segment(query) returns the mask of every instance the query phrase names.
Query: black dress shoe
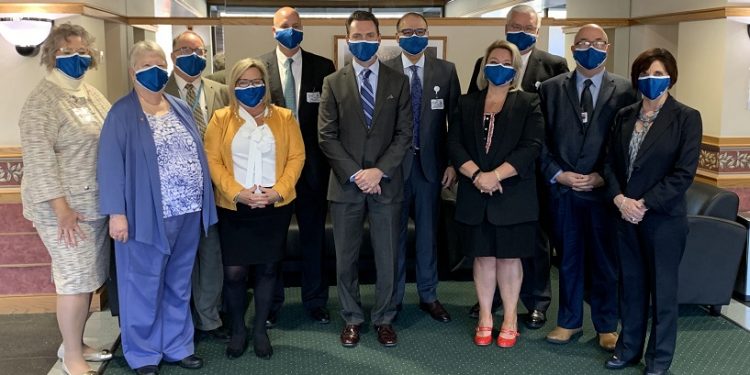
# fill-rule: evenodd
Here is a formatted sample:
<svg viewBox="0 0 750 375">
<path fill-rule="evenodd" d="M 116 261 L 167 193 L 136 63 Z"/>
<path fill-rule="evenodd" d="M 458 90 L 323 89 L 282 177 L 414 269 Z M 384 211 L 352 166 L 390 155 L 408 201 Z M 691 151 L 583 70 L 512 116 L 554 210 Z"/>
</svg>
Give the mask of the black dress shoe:
<svg viewBox="0 0 750 375">
<path fill-rule="evenodd" d="M 636 364 L 640 361 L 627 361 L 619 358 L 614 354 L 611 358 L 606 361 L 604 365 L 606 369 L 617 370 L 622 369 Z"/>
<path fill-rule="evenodd" d="M 179 367 L 187 369 L 198 369 L 202 368 L 204 363 L 203 359 L 194 355 L 190 355 L 190 356 L 184 358 L 178 362 L 177 363 Z"/>
<path fill-rule="evenodd" d="M 158 366 L 154 365 L 147 365 L 149 366 L 145 366 L 135 369 L 135 373 L 139 375 L 159 375 Z"/>
<path fill-rule="evenodd" d="M 271 345 L 270 340 L 266 332 L 262 335 L 255 335 L 253 340 L 254 348 L 255 355 L 261 359 L 270 360 L 273 353 L 273 349 Z"/>
<path fill-rule="evenodd" d="M 238 358 L 242 356 L 246 350 L 248 345 L 248 341 L 247 336 L 243 335 L 241 337 L 239 336 L 230 341 L 227 346 L 225 353 L 226 357 L 230 359 L 234 359 Z"/>
<path fill-rule="evenodd" d="M 317 307 L 310 311 L 309 314 L 311 318 L 321 324 L 326 324 L 330 323 L 330 315 L 328 311 L 325 307 Z"/>
<path fill-rule="evenodd" d="M 431 303 L 420 303 L 419 305 L 420 309 L 424 311 L 429 313 L 432 318 L 440 322 L 446 323 L 451 321 L 450 315 L 447 311 L 439 301 L 440 300 L 436 300 Z"/>
<path fill-rule="evenodd" d="M 546 322 L 546 316 L 544 312 L 538 310 L 534 310 L 526 316 L 524 322 L 527 328 L 532 329 L 538 329 L 544 326 Z"/>
<path fill-rule="evenodd" d="M 668 370 L 658 370 L 646 368 L 644 372 L 645 375 L 666 375 L 668 372 Z"/>
<path fill-rule="evenodd" d="M 271 329 L 275 327 L 277 323 L 278 319 L 278 311 L 271 311 L 268 316 L 268 317 L 265 322 L 265 325 L 267 329 Z"/>
<path fill-rule="evenodd" d="M 474 319 L 478 319 L 479 317 L 480 307 L 478 302 L 472 306 L 469 311 L 469 317 Z M 496 304 L 493 300 L 493 303 L 491 311 L 493 315 L 495 314 L 498 309 L 502 306 L 500 302 Z"/>
<path fill-rule="evenodd" d="M 375 325 L 374 327 L 377 332 L 378 336 L 378 342 L 385 347 L 393 347 L 397 345 L 397 337 L 396 333 L 391 324 L 386 324 L 382 325 Z"/>
<path fill-rule="evenodd" d="M 230 339 L 231 335 L 227 329 L 222 326 L 215 329 L 206 331 L 197 329 L 196 330 L 195 338 L 198 340 L 205 338 L 210 338 L 224 342 L 226 342 Z"/>
</svg>

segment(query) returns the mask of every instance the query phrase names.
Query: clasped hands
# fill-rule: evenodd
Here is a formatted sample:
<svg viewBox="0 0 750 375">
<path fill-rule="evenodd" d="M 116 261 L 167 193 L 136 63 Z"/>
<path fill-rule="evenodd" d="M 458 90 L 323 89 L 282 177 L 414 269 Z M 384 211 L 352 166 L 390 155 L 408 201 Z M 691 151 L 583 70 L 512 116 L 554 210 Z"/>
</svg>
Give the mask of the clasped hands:
<svg viewBox="0 0 750 375">
<path fill-rule="evenodd" d="M 480 172 L 476 177 L 473 182 L 474 186 L 479 189 L 481 193 L 487 193 L 491 196 L 495 192 L 503 193 L 503 189 L 497 174 L 498 173 L 492 172 Z"/>
<path fill-rule="evenodd" d="M 589 174 L 581 174 L 569 171 L 565 171 L 556 176 L 556 181 L 561 184 L 569 187 L 576 191 L 590 191 L 596 188 L 604 185 L 604 179 L 596 172 Z"/>
<path fill-rule="evenodd" d="M 628 198 L 621 194 L 620 194 L 613 199 L 621 214 L 622 219 L 627 221 L 633 224 L 637 224 L 642 221 L 647 210 L 644 199 L 635 200 L 635 199 Z"/>
<path fill-rule="evenodd" d="M 237 195 L 237 202 L 247 205 L 252 209 L 259 208 L 263 208 L 269 205 L 271 205 L 281 200 L 281 195 L 272 188 L 267 188 L 260 186 L 254 185 L 249 188 L 244 189 Z"/>
<path fill-rule="evenodd" d="M 354 174 L 354 179 L 353 181 L 362 192 L 366 194 L 381 194 L 382 190 L 379 184 L 384 174 L 380 169 L 376 168 L 369 168 L 360 170 Z"/>
</svg>

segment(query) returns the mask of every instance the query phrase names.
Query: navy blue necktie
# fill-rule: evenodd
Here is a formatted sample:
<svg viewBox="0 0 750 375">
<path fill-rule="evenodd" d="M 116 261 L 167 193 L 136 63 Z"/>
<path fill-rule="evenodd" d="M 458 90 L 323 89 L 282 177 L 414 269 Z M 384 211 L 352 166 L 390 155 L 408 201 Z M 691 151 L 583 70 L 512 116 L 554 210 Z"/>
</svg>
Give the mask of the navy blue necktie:
<svg viewBox="0 0 750 375">
<path fill-rule="evenodd" d="M 412 74 L 410 86 L 411 90 L 411 99 L 413 115 L 413 144 L 414 150 L 418 150 L 420 145 L 419 131 L 420 127 L 422 98 L 423 90 L 421 81 L 418 74 L 418 65 L 413 65 L 409 67 L 412 71 Z"/>
<path fill-rule="evenodd" d="M 585 128 L 591 121 L 594 109 L 592 93 L 590 87 L 593 83 L 591 79 L 586 79 L 584 82 L 584 86 L 582 91 L 580 100 L 581 108 L 581 114 L 582 122 Z"/>
<path fill-rule="evenodd" d="M 362 76 L 362 83 L 360 89 L 360 93 L 362 104 L 364 114 L 367 128 L 371 128 L 373 119 L 375 99 L 374 98 L 374 93 L 371 85 L 369 81 L 369 77 L 372 72 L 368 69 L 364 69 L 361 74 Z"/>
</svg>

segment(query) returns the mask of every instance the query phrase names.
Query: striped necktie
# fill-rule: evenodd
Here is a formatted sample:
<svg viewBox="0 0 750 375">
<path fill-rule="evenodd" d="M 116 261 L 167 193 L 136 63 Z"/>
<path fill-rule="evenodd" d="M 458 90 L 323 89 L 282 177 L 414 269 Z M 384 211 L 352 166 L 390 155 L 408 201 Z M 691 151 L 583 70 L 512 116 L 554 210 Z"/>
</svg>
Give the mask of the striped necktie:
<svg viewBox="0 0 750 375">
<path fill-rule="evenodd" d="M 361 74 L 362 76 L 362 83 L 360 89 L 360 93 L 362 104 L 364 114 L 366 123 L 368 129 L 370 129 L 372 125 L 373 116 L 374 112 L 374 106 L 375 102 L 373 88 L 369 81 L 369 77 L 372 72 L 368 69 L 364 69 Z"/>
<path fill-rule="evenodd" d="M 206 124 L 205 119 L 199 98 L 196 104 L 196 95 L 194 87 L 192 83 L 187 83 L 184 88 L 187 90 L 186 99 L 187 104 L 192 106 L 192 114 L 201 137 L 203 139 L 206 129 Z"/>
<path fill-rule="evenodd" d="M 295 117 L 297 117 L 296 98 L 296 87 L 295 80 L 293 74 L 292 65 L 294 61 L 291 57 L 286 60 L 286 76 L 284 81 L 284 85 L 283 89 L 285 102 L 285 107 L 291 110 Z"/>
</svg>

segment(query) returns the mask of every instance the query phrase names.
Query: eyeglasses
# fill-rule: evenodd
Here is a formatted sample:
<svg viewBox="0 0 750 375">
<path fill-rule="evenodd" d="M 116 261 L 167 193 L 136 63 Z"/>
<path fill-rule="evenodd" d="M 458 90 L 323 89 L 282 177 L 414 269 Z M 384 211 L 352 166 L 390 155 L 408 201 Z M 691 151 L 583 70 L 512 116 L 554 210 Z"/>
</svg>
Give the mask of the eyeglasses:
<svg viewBox="0 0 750 375">
<path fill-rule="evenodd" d="M 425 36 L 427 32 L 427 29 L 421 28 L 417 28 L 419 29 L 404 29 L 400 30 L 400 33 L 405 36 L 410 37 L 414 35 L 420 36 Z"/>
<path fill-rule="evenodd" d="M 264 80 L 262 79 L 255 79 L 251 80 L 245 79 L 240 79 L 236 81 L 235 87 L 245 88 L 249 87 L 264 86 Z"/>
<path fill-rule="evenodd" d="M 73 48 L 62 47 L 57 50 L 57 52 L 59 52 L 63 55 L 71 55 L 77 53 L 80 55 L 92 55 L 93 50 L 87 48 L 71 49 Z"/>
<path fill-rule="evenodd" d="M 586 49 L 590 47 L 593 47 L 597 49 L 602 49 L 609 45 L 610 44 L 606 41 L 598 40 L 592 42 L 587 40 L 580 40 L 574 44 L 575 46 L 576 47 L 582 49 Z"/>
<path fill-rule="evenodd" d="M 205 48 L 192 48 L 188 47 L 184 47 L 178 48 L 173 51 L 180 55 L 189 55 L 193 53 L 195 53 L 199 56 L 203 56 L 205 54 L 206 50 Z"/>
<path fill-rule="evenodd" d="M 524 26 L 519 24 L 508 24 L 507 27 L 509 31 L 515 32 L 522 31 L 527 33 L 534 34 L 536 33 L 537 29 L 535 25 L 528 25 Z"/>
</svg>

